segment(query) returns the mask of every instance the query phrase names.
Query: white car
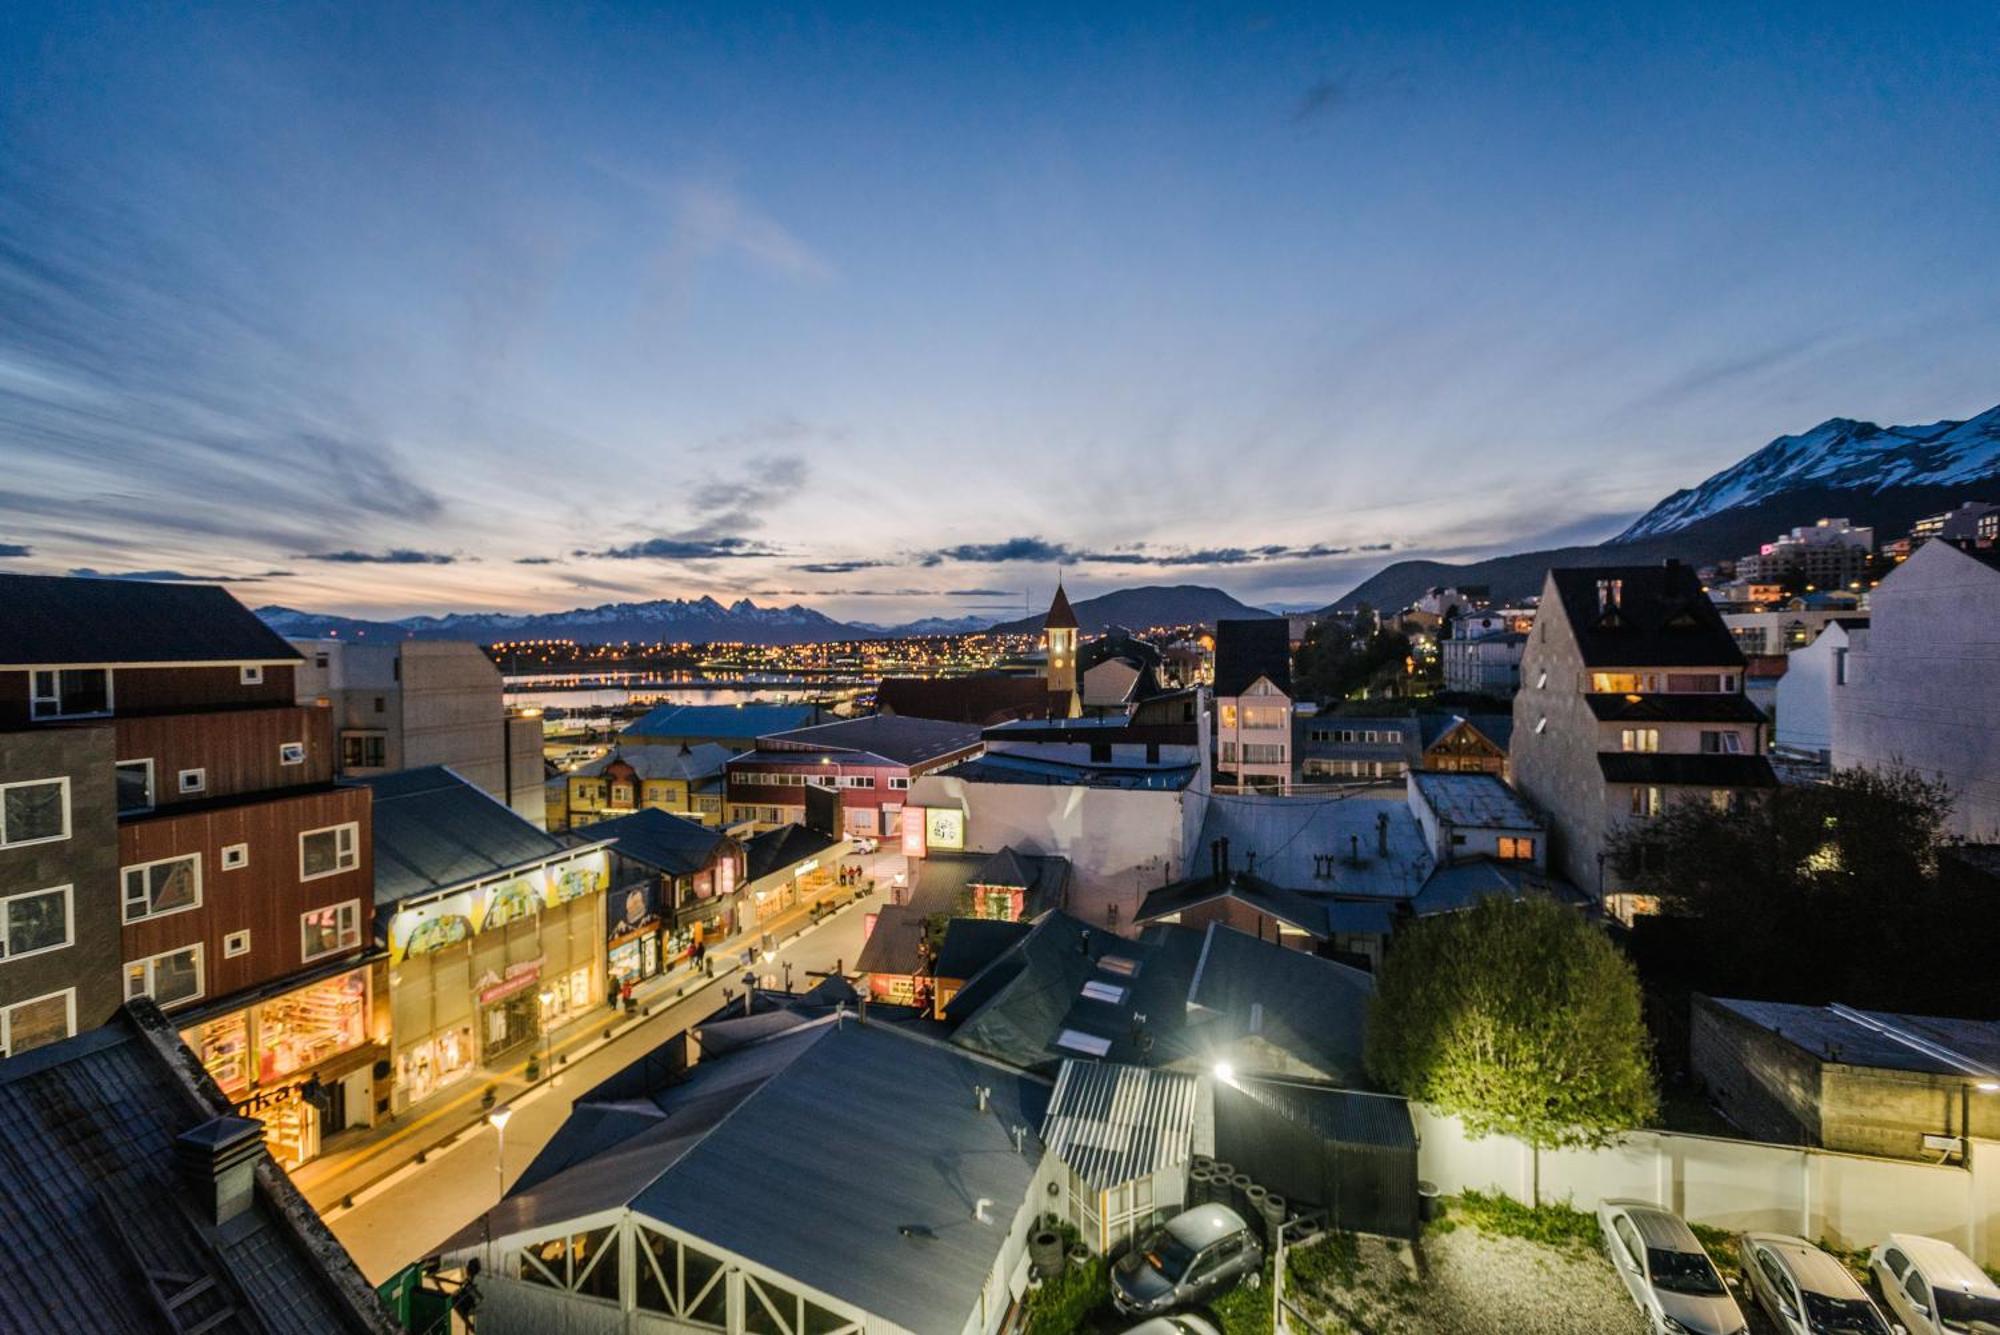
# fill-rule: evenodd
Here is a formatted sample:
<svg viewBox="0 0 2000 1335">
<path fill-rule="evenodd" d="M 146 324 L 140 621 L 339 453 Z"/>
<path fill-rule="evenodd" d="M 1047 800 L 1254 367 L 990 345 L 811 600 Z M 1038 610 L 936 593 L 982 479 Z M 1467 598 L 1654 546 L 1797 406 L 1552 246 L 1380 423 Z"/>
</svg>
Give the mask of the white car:
<svg viewBox="0 0 2000 1335">
<path fill-rule="evenodd" d="M 1152 1318 L 1126 1331 L 1123 1335 L 1221 1335 L 1216 1327 L 1201 1317 L 1189 1313 Z"/>
<path fill-rule="evenodd" d="M 1897 1233 L 1871 1251 L 1870 1267 L 1889 1307 L 1913 1335 L 2000 1335 L 2000 1287 L 1976 1264 L 1948 1242 L 1923 1236 Z"/>
<path fill-rule="evenodd" d="M 1785 1335 L 1891 1335 L 1888 1324 L 1865 1291 L 1840 1262 L 1804 1239 L 1788 1235 L 1752 1232 L 1740 1235 L 1737 1244 L 1744 1276 L 1764 1311 Z"/>
<path fill-rule="evenodd" d="M 1618 1274 L 1656 1335 L 1739 1335 L 1748 1329 L 1746 1319 L 1696 1236 L 1681 1218 L 1646 1201 L 1608 1198 L 1600 1202 L 1597 1213 L 1604 1244 Z"/>
</svg>

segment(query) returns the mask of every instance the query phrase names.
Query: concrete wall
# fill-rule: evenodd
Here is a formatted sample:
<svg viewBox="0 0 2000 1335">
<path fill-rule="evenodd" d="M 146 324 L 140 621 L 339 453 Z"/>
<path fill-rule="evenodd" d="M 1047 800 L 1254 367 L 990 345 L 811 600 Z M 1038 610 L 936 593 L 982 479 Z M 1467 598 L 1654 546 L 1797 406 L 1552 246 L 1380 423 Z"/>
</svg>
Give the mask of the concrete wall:
<svg viewBox="0 0 2000 1335">
<path fill-rule="evenodd" d="M 1700 996 L 1691 1005 L 1690 1066 L 1709 1094 L 1736 1126 L 1761 1140 L 1790 1144 L 1819 1144 L 1820 1064 L 1797 1046 Z"/>
<path fill-rule="evenodd" d="M 1833 695 L 1841 653 L 1849 649 L 1853 637 L 1839 624 L 1829 624 L 1810 645 L 1788 655 L 1786 675 L 1776 684 L 1774 744 L 1780 749 L 1825 759 L 1831 755 L 1833 743 Z"/>
<path fill-rule="evenodd" d="M 1695 1222 L 1728 1230 L 1778 1230 L 1856 1250 L 1877 1243 L 1893 1230 L 1944 1238 L 1986 1265 L 2000 1264 L 2000 1141 L 1975 1139 L 1969 1169 L 1725 1139 L 1649 1131 L 1632 1133 L 1603 1149 L 1545 1150 L 1540 1155 L 1541 1198 L 1589 1210 L 1607 1196 L 1650 1200 Z M 1458 1119 L 1412 1104 L 1419 1140 L 1419 1174 L 1449 1194 L 1469 1189 L 1499 1192 L 1525 1202 L 1531 1200 L 1536 1158 L 1528 1144 L 1503 1135 L 1471 1140 Z"/>
<path fill-rule="evenodd" d="M 75 989 L 75 1023 L 77 1032 L 104 1024 L 123 999 L 114 728 L 109 724 L 87 726 L 47 725 L 31 730 L 0 733 L 0 783 L 67 777 L 69 781 L 69 838 L 0 850 L 0 897 L 71 885 L 71 945 L 7 961 L 0 968 L 0 1007 Z"/>
<path fill-rule="evenodd" d="M 1832 763 L 1837 767 L 1908 767 L 1949 783 L 1957 796 L 1951 832 L 1976 840 L 2000 836 L 2000 669 L 2000 572 L 1944 542 L 1925 545 L 1883 580 L 1871 597 L 1871 628 L 1849 651 L 1847 685 L 1833 688 Z"/>
</svg>

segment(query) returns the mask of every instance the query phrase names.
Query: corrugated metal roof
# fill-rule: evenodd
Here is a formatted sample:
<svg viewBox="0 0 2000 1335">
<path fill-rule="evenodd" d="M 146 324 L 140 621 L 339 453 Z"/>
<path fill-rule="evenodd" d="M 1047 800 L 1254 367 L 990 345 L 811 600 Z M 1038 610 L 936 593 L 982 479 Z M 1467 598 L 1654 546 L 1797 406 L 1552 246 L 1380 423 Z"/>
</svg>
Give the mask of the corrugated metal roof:
<svg viewBox="0 0 2000 1335">
<path fill-rule="evenodd" d="M 809 725 L 818 713 L 816 706 L 760 703 L 747 703 L 739 705 L 662 705 L 624 729 L 621 736 L 634 739 L 729 738 L 749 742 L 760 736 Z"/>
<path fill-rule="evenodd" d="M 1101 1190 L 1186 1162 L 1191 1154 L 1192 1132 L 1198 1104 L 1199 1085 L 1195 1076 L 1107 1062 L 1071 1061 L 1062 1064 L 1041 1133 L 1045 1146 L 1087 1183 Z"/>
<path fill-rule="evenodd" d="M 687 875 L 701 870 L 717 858 L 719 846 L 729 843 L 729 837 L 718 830 L 664 811 L 650 808 L 585 827 L 589 840 L 615 839 L 614 852 L 671 875 Z"/>
<path fill-rule="evenodd" d="M 374 791 L 373 828 L 376 903 L 384 906 L 442 891 L 560 855 L 567 846 L 443 766 L 430 766 L 363 780 Z"/>
</svg>

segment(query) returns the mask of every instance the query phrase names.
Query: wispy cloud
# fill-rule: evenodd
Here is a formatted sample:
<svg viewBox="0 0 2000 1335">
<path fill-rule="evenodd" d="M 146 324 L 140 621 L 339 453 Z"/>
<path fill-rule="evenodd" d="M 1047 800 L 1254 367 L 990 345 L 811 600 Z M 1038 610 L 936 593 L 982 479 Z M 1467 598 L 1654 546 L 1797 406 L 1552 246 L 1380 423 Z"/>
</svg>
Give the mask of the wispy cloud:
<svg viewBox="0 0 2000 1335">
<path fill-rule="evenodd" d="M 930 568 L 946 562 L 998 564 L 1024 562 L 1048 564 L 1165 567 L 1223 567 L 1335 557 L 1354 551 L 1387 551 L 1392 544 L 1368 544 L 1355 547 L 1319 543 L 1306 545 L 1266 544 L 1251 547 L 1165 548 L 1139 543 L 1103 550 L 1081 548 L 1036 537 L 1018 537 L 990 543 L 960 544 L 921 555 L 918 563 Z"/>
<path fill-rule="evenodd" d="M 540 566 L 558 564 L 558 558 L 537 556 L 515 558 L 513 563 L 519 565 Z"/>
<path fill-rule="evenodd" d="M 86 567 L 68 569 L 67 574 L 76 577 L 132 581 L 218 584 L 241 583 L 258 583 L 273 579 L 292 577 L 293 571 L 273 570 L 251 575 L 193 574 L 171 569 L 127 571 L 112 572 Z"/>
<path fill-rule="evenodd" d="M 825 280 L 834 276 L 834 268 L 802 240 L 730 186 L 716 181 L 679 180 L 656 188 L 674 223 L 677 247 L 700 257 L 723 255 L 736 257 L 769 272 L 798 279 Z"/>
<path fill-rule="evenodd" d="M 455 554 L 432 552 L 403 548 L 396 548 L 380 552 L 346 550 L 302 555 L 301 559 L 323 562 L 349 564 L 428 565 L 448 565 L 456 563 L 459 559 Z"/>
<path fill-rule="evenodd" d="M 893 563 L 887 561 L 857 559 L 813 562 L 793 565 L 789 568 L 799 573 L 824 574 L 846 574 L 863 570 L 887 567 Z"/>
<path fill-rule="evenodd" d="M 32 548 L 26 544 L 6 543 L 0 543 L 0 558 L 22 558 L 32 555 Z"/>
<path fill-rule="evenodd" d="M 577 550 L 575 556 L 620 560 L 649 559 L 678 560 L 703 560 L 729 558 L 767 557 L 778 554 L 762 544 L 743 537 L 697 538 L 681 536 L 653 538 L 597 551 Z"/>
</svg>

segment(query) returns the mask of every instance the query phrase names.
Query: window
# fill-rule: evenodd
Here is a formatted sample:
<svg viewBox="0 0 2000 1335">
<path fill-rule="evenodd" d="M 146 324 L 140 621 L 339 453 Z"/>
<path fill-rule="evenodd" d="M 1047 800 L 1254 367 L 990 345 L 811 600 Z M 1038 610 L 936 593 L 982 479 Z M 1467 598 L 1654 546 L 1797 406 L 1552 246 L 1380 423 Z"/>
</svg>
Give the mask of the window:
<svg viewBox="0 0 2000 1335">
<path fill-rule="evenodd" d="M 1545 733 L 1548 723 L 1548 719 L 1546 715 L 1542 715 L 1538 720 L 1533 731 L 1538 735 Z"/>
<path fill-rule="evenodd" d="M 0 901 L 0 959 L 11 960 L 72 945 L 72 886 L 64 885 L 13 895 Z"/>
<path fill-rule="evenodd" d="M 68 839 L 70 834 L 68 777 L 0 784 L 0 847 L 13 847 Z"/>
<path fill-rule="evenodd" d="M 358 823 L 348 823 L 343 825 L 304 832 L 300 834 L 300 880 L 311 880 L 351 870 L 358 866 Z"/>
<path fill-rule="evenodd" d="M 203 947 L 198 944 L 127 964 L 125 970 L 125 996 L 128 1001 L 141 996 L 148 996 L 165 1009 L 203 996 Z"/>
<path fill-rule="evenodd" d="M 281 766 L 295 766 L 304 764 L 307 757 L 306 745 L 302 742 L 282 742 L 279 749 L 279 757 Z"/>
<path fill-rule="evenodd" d="M 1658 817 L 1662 809 L 1662 795 L 1659 787 L 1648 787 L 1635 787 L 1631 790 L 1630 811 L 1633 816 L 1644 818 Z"/>
<path fill-rule="evenodd" d="M 1139 969 L 1138 960 L 1123 956 L 1105 955 L 1098 960 L 1098 969 L 1122 977 L 1130 978 L 1135 976 Z"/>
<path fill-rule="evenodd" d="M 342 769 L 382 768 L 386 766 L 386 735 L 381 733 L 342 733 Z"/>
<path fill-rule="evenodd" d="M 1219 707 L 1220 721 L 1220 727 L 1227 729 L 1235 729 L 1238 725 L 1238 715 L 1237 706 L 1233 704 L 1226 704 Z"/>
<path fill-rule="evenodd" d="M 887 784 L 888 788 L 893 791 L 907 790 L 910 785 L 910 779 L 906 777 L 889 777 Z"/>
<path fill-rule="evenodd" d="M 120 814 L 149 810 L 154 804 L 154 768 L 152 759 L 118 762 L 115 768 L 116 774 L 118 809 Z"/>
<path fill-rule="evenodd" d="M 242 665 L 239 671 L 239 680 L 241 685 L 261 685 L 264 680 L 264 670 L 262 665 Z"/>
<path fill-rule="evenodd" d="M 205 768 L 194 768 L 178 771 L 178 792 L 184 795 L 199 793 L 205 790 Z"/>
<path fill-rule="evenodd" d="M 1703 753 L 1741 754 L 1741 734 L 1733 730 L 1728 731 L 1702 731 L 1700 748 Z"/>
<path fill-rule="evenodd" d="M 1621 731 L 1622 750 L 1626 752 L 1643 752 L 1651 753 L 1659 751 L 1659 731 L 1655 728 L 1628 728 Z"/>
<path fill-rule="evenodd" d="M 1848 656 L 1849 650 L 1845 648 L 1836 648 L 1834 652 L 1834 679 L 1836 685 L 1848 685 Z"/>
<path fill-rule="evenodd" d="M 1062 1029 L 1056 1040 L 1056 1046 L 1072 1051 L 1092 1056 L 1101 1057 L 1107 1053 L 1111 1044 L 1109 1039 L 1071 1029 Z"/>
<path fill-rule="evenodd" d="M 1115 1004 L 1123 1001 L 1127 988 L 1095 980 L 1084 982 L 1081 992 L 1083 998 Z"/>
<path fill-rule="evenodd" d="M 251 946 L 251 932 L 246 929 L 225 935 L 223 951 L 225 958 L 236 958 L 249 953 Z"/>
<path fill-rule="evenodd" d="M 239 843 L 222 847 L 220 851 L 220 862 L 222 870 L 226 871 L 243 869 L 249 862 L 249 847 L 247 843 Z"/>
<path fill-rule="evenodd" d="M 373 709 L 375 713 L 380 714 L 385 712 L 386 704 L 386 698 L 382 696 L 376 696 L 373 700 Z"/>
<path fill-rule="evenodd" d="M 1535 855 L 1534 839 L 1527 837 L 1501 836 L 1498 841 L 1498 857 L 1502 860 L 1532 860 Z"/>
<path fill-rule="evenodd" d="M 31 717 L 35 719 L 75 718 L 108 715 L 112 710 L 111 679 L 109 670 L 102 668 L 38 670 L 33 673 L 33 694 L 31 704 Z"/>
<path fill-rule="evenodd" d="M 67 990 L 19 1002 L 0 1010 L 0 1057 L 7 1057 L 71 1037 L 75 1032 L 75 989 Z"/>
<path fill-rule="evenodd" d="M 361 942 L 359 900 L 351 900 L 343 903 L 311 910 L 301 915 L 302 959 L 307 962 L 329 955 L 358 948 Z"/>
<path fill-rule="evenodd" d="M 195 908 L 201 903 L 201 859 L 199 854 L 190 854 L 122 868 L 123 896 L 123 921 L 130 923 Z"/>
</svg>

